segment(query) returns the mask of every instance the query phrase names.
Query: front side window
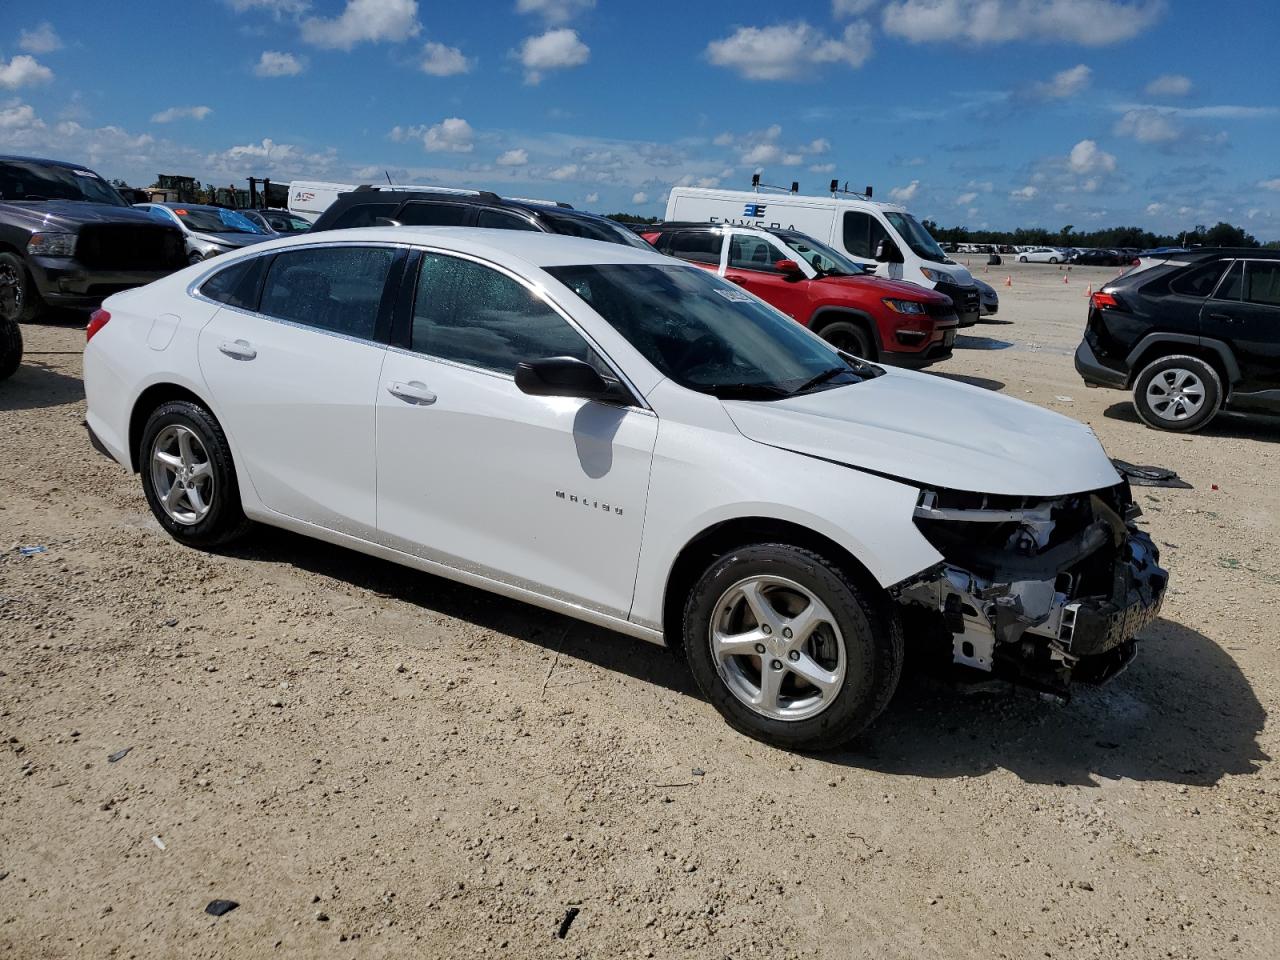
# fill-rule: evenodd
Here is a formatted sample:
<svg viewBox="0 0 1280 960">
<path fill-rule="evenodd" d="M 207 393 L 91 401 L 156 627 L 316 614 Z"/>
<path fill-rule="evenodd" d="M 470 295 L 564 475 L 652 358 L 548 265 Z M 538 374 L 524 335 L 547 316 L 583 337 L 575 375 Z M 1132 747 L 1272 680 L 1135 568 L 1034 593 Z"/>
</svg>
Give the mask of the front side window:
<svg viewBox="0 0 1280 960">
<path fill-rule="evenodd" d="M 1245 266 L 1244 300 L 1251 303 L 1273 306 L 1280 306 L 1280 263 L 1255 261 L 1248 261 Z"/>
<path fill-rule="evenodd" d="M 505 211 L 485 208 L 481 210 L 477 217 L 476 226 L 482 228 L 502 229 L 526 231 L 537 231 L 537 229 L 527 218 Z"/>
<path fill-rule="evenodd" d="M 468 207 L 457 204 L 426 202 L 408 202 L 401 209 L 396 218 L 402 225 L 445 226 L 460 226 L 465 225 L 468 213 Z"/>
<path fill-rule="evenodd" d="M 423 256 L 415 298 L 411 340 L 413 351 L 513 376 L 518 362 L 565 356 L 593 362 L 592 350 L 582 336 L 541 298 L 510 277 L 484 265 L 456 257 L 428 253 Z"/>
<path fill-rule="evenodd" d="M 693 231 L 678 231 L 671 235 L 664 249 L 665 253 L 683 260 L 719 266 L 724 239 L 723 234 L 717 230 L 695 230 Z"/>
<path fill-rule="evenodd" d="M 851 366 L 840 354 L 792 320 L 711 272 L 678 265 L 632 264 L 605 264 L 551 267 L 546 270 L 578 296 L 615 329 L 662 374 L 687 388 L 725 398 L 750 399 L 777 399 L 807 391 L 855 383 L 883 372 L 866 365 Z"/>
<path fill-rule="evenodd" d="M 572 216 L 555 213 L 544 213 L 542 218 L 555 233 L 636 247 L 642 249 L 649 249 L 647 242 L 632 231 L 622 225 L 601 217 Z"/>
<path fill-rule="evenodd" d="M 875 250 L 880 241 L 885 238 L 886 232 L 878 220 L 865 212 L 849 211 L 844 214 L 843 229 L 844 245 L 849 254 L 869 260 L 874 259 Z"/>
<path fill-rule="evenodd" d="M 730 239 L 729 260 L 728 267 L 770 273 L 779 273 L 774 265 L 777 260 L 784 259 L 783 254 L 776 249 L 770 241 L 763 237 L 740 234 L 733 234 Z"/>
<path fill-rule="evenodd" d="M 1174 278 L 1170 283 L 1170 288 L 1176 293 L 1186 296 L 1200 298 L 1208 297 L 1213 291 L 1228 262 L 1217 261 L 1198 266 Z"/>
<path fill-rule="evenodd" d="M 396 250 L 383 247 L 332 246 L 282 252 L 274 258 L 265 280 L 259 312 L 280 319 L 363 339 L 373 339 L 381 302 Z"/>
</svg>

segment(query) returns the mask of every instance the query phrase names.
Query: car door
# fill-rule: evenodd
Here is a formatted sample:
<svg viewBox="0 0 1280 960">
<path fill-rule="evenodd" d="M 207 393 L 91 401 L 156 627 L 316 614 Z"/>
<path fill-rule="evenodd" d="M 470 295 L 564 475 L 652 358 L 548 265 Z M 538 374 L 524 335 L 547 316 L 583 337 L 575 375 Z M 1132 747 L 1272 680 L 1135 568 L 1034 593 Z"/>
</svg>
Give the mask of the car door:
<svg viewBox="0 0 1280 960">
<path fill-rule="evenodd" d="M 376 533 L 374 408 L 390 319 L 390 302 L 407 254 L 405 248 L 387 244 L 329 244 L 286 250 L 263 258 L 265 277 L 254 309 L 223 306 L 199 335 L 199 363 L 225 429 L 261 503 L 274 513 L 371 539 Z"/>
<path fill-rule="evenodd" d="M 425 252 L 417 265 L 412 308 L 387 355 L 377 396 L 378 524 L 385 544 L 427 559 L 623 618 L 628 614 L 634 587 L 657 419 L 648 409 L 573 399 L 526 396 L 515 386 L 514 373 L 518 361 L 565 355 L 582 358 L 612 376 L 606 360 L 573 324 L 528 282 L 492 264 L 456 255 Z"/>
<path fill-rule="evenodd" d="M 725 278 L 749 291 L 794 319 L 808 318 L 808 277 L 782 274 L 775 266 L 776 261 L 788 259 L 800 265 L 798 255 L 782 250 L 764 236 L 735 232 L 729 237 L 728 253 L 723 274 Z"/>
<path fill-rule="evenodd" d="M 1262 260 L 1238 260 L 1223 278 L 1211 298 L 1205 302 L 1201 315 L 1201 335 L 1223 341 L 1231 346 L 1239 364 L 1242 378 L 1235 391 L 1241 395 L 1267 390 L 1280 390 L 1280 261 Z"/>
</svg>

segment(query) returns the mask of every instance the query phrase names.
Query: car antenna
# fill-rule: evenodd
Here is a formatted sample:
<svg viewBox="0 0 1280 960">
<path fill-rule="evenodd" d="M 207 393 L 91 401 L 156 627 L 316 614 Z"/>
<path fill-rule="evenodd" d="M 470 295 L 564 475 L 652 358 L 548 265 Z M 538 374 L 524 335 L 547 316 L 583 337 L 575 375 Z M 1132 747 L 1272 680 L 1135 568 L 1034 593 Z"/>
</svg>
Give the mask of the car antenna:
<svg viewBox="0 0 1280 960">
<path fill-rule="evenodd" d="M 384 175 L 386 178 L 389 186 L 394 186 L 394 185 L 389 175 L 389 171 L 384 169 Z"/>
</svg>

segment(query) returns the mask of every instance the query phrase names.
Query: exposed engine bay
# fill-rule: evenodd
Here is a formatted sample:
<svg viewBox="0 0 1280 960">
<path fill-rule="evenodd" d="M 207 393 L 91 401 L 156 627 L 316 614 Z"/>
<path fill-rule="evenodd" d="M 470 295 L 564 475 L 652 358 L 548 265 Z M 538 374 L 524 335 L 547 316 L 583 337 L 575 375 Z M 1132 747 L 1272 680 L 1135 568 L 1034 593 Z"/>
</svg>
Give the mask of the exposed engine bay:
<svg viewBox="0 0 1280 960">
<path fill-rule="evenodd" d="M 1135 656 L 1134 636 L 1158 616 L 1168 579 L 1152 539 L 1134 523 L 1140 513 L 1125 482 L 1109 488 L 1048 499 L 987 495 L 945 490 L 923 490 L 915 510 L 914 523 L 945 560 L 895 588 L 909 636 L 921 631 L 949 639 L 953 662 L 1003 676 L 1065 699 L 1072 681 L 1104 682 L 1122 671 Z"/>
</svg>

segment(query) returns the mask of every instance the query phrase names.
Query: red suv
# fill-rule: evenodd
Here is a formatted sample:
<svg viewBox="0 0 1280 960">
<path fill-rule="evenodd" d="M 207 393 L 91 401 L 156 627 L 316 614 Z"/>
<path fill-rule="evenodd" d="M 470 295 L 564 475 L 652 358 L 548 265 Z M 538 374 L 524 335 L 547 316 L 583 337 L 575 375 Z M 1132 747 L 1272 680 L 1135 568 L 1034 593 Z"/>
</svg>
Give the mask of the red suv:
<svg viewBox="0 0 1280 960">
<path fill-rule="evenodd" d="M 950 298 L 909 283 L 879 278 L 865 273 L 860 266 L 828 246 L 797 231 L 703 223 L 663 223 L 638 228 L 642 236 L 662 252 L 716 272 L 813 330 L 834 346 L 859 357 L 898 366 L 922 368 L 951 356 L 959 320 Z"/>
</svg>

